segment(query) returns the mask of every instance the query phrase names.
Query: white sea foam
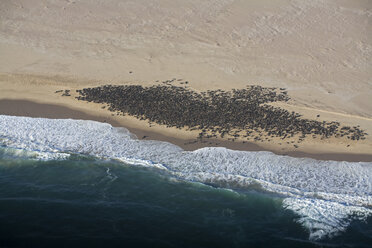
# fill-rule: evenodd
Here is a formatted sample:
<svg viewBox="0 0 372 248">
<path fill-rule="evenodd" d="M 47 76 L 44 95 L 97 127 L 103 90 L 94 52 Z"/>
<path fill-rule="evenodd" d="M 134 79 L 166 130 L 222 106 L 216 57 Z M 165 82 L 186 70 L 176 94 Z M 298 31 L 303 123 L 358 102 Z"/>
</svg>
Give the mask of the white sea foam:
<svg viewBox="0 0 372 248">
<path fill-rule="evenodd" d="M 337 202 L 329 201 L 313 198 L 288 198 L 283 201 L 284 207 L 297 213 L 300 217 L 297 222 L 308 228 L 310 232 L 310 239 L 315 240 L 320 239 L 325 236 L 332 237 L 343 231 L 345 231 L 351 220 L 358 220 L 365 221 L 368 216 L 372 214 L 372 210 L 355 205 L 347 205 Z"/>
<path fill-rule="evenodd" d="M 331 237 L 344 230 L 353 219 L 364 219 L 371 214 L 372 204 L 372 163 L 357 163 L 315 160 L 306 158 L 295 158 L 284 156 L 279 156 L 269 152 L 254 152 L 236 151 L 223 148 L 204 148 L 189 152 L 167 142 L 137 140 L 125 129 L 117 129 L 108 124 L 91 121 L 73 120 L 55 120 L 38 118 L 16 117 L 0 115 L 0 143 L 9 147 L 48 154 L 53 153 L 61 154 L 70 153 L 86 154 L 106 158 L 118 159 L 127 163 L 160 168 L 168 171 L 174 175 L 187 180 L 201 182 L 229 188 L 248 188 L 253 187 L 285 196 L 284 207 L 293 211 L 299 215 L 298 222 L 305 226 L 309 230 L 311 239 L 319 239 L 327 236 Z"/>
<path fill-rule="evenodd" d="M 54 152 L 45 152 L 28 150 L 17 148 L 2 147 L 2 151 L 3 155 L 7 156 L 7 157 L 24 158 L 40 160 L 45 160 L 43 161 L 52 160 L 64 160 L 70 157 L 70 154 L 66 153 Z M 0 139 L 0 144 L 2 144 L 1 141 Z"/>
</svg>

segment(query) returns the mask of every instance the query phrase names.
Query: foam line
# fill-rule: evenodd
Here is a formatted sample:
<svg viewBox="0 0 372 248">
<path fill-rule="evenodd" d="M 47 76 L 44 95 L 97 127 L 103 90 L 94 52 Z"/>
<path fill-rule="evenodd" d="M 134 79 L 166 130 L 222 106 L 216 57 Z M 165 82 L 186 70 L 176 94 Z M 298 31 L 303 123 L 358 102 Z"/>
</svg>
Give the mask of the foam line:
<svg viewBox="0 0 372 248">
<path fill-rule="evenodd" d="M 142 140 L 135 139 L 128 130 L 123 128 L 117 129 L 108 124 L 91 121 L 65 119 L 61 120 L 23 117 L 16 117 L 0 115 L 0 143 L 9 147 L 45 153 L 64 153 L 85 154 L 104 158 L 117 159 L 130 164 L 154 167 L 167 170 L 174 175 L 183 179 L 216 185 L 220 187 L 245 189 L 252 187 L 286 196 L 282 206 L 297 213 L 299 217 L 299 222 L 309 230 L 311 239 L 319 239 L 327 236 L 331 237 L 345 230 L 349 223 L 354 219 L 364 219 L 371 214 L 372 204 L 372 163 L 360 162 L 359 163 L 330 161 L 323 161 L 306 158 L 295 158 L 277 155 L 270 152 L 257 152 L 237 151 L 219 147 L 212 147 L 204 148 L 193 151 L 184 151 L 179 147 L 166 142 Z"/>
</svg>

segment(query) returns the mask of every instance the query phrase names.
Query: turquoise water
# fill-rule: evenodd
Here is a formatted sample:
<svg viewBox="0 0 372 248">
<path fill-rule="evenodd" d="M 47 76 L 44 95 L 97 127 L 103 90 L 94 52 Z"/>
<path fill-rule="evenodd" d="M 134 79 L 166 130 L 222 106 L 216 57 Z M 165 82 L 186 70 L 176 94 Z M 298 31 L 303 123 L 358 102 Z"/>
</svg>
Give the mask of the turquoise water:
<svg viewBox="0 0 372 248">
<path fill-rule="evenodd" d="M 309 231 L 295 221 L 300 217 L 293 212 L 282 207 L 282 198 L 274 194 L 256 192 L 254 187 L 234 191 L 179 179 L 163 170 L 127 164 L 113 160 L 106 160 L 85 156 L 73 155 L 64 160 L 55 160 L 43 161 L 33 159 L 21 153 L 16 155 L 0 147 L 0 247 L 369 247 L 372 243 L 372 217 L 368 218 L 366 222 L 354 220 L 345 231 L 335 237 L 309 242 Z"/>
</svg>

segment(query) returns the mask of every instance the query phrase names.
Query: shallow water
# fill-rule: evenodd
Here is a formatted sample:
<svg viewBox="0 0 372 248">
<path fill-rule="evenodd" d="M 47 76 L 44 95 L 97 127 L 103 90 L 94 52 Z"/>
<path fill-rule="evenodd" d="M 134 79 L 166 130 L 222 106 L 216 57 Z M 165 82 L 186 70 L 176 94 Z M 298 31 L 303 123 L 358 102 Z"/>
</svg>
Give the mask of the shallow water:
<svg viewBox="0 0 372 248">
<path fill-rule="evenodd" d="M 241 152 L 220 148 L 207 148 L 188 153 L 178 147 L 164 142 L 135 140 L 126 129 L 117 130 L 106 124 L 88 121 L 36 119 L 28 118 L 0 116 L 0 226 L 0 247 L 15 247 L 116 246 L 120 247 L 124 245 L 158 247 L 317 247 L 325 246 L 338 247 L 368 247 L 372 243 L 371 194 L 372 182 L 372 163 L 352 163 L 283 157 L 266 152 Z"/>
</svg>

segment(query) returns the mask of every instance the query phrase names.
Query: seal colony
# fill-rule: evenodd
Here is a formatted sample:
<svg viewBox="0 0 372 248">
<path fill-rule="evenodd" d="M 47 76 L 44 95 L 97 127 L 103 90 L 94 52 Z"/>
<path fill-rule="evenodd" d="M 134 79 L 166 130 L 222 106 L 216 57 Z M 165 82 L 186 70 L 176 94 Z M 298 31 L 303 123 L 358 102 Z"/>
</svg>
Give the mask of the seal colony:
<svg viewBox="0 0 372 248">
<path fill-rule="evenodd" d="M 244 89 L 235 89 L 231 91 L 215 90 L 209 90 L 205 92 L 198 92 L 179 86 L 171 85 L 172 80 L 166 80 L 164 84 L 145 87 L 138 85 L 109 85 L 79 90 L 75 91 L 80 94 L 75 98 L 84 101 L 107 104 L 107 109 L 120 115 L 130 115 L 142 120 L 148 120 L 150 124 L 155 123 L 169 127 L 184 128 L 188 130 L 201 130 L 197 139 L 201 141 L 205 138 L 231 137 L 228 139 L 234 141 L 239 137 L 248 140 L 261 141 L 265 140 L 269 141 L 276 136 L 282 139 L 296 138 L 299 144 L 309 135 L 323 139 L 333 137 L 339 138 L 344 137 L 353 140 L 365 139 L 367 133 L 356 126 L 352 127 L 344 126 L 334 121 L 330 122 L 313 120 L 301 118 L 300 114 L 267 104 L 280 101 L 287 102 L 290 98 L 284 88 L 270 88 L 253 85 L 248 86 Z M 299 146 L 294 144 L 295 149 Z"/>
</svg>

